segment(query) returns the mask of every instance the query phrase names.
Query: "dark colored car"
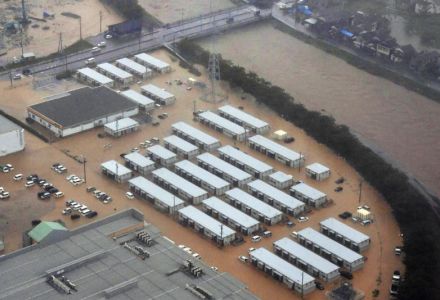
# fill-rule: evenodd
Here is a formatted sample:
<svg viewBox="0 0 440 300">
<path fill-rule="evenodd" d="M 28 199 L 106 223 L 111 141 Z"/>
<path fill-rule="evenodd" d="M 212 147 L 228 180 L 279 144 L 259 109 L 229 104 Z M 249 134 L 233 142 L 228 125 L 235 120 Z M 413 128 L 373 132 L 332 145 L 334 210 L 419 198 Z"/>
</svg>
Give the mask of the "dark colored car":
<svg viewBox="0 0 440 300">
<path fill-rule="evenodd" d="M 87 214 L 86 215 L 87 218 L 92 218 L 98 215 L 99 214 L 95 211 L 92 211 Z"/>
<path fill-rule="evenodd" d="M 295 139 L 292 137 L 287 137 L 284 139 L 284 143 L 290 143 L 294 142 Z"/>
<path fill-rule="evenodd" d="M 337 192 L 341 192 L 343 189 L 343 187 L 339 186 L 335 188 L 334 191 Z"/>
<path fill-rule="evenodd" d="M 70 216 L 72 220 L 75 220 L 80 218 L 80 215 L 78 214 L 73 214 Z"/>
<path fill-rule="evenodd" d="M 25 76 L 31 75 L 31 70 L 29 69 L 23 69 L 22 72 L 23 75 L 27 75 Z"/>
<path fill-rule="evenodd" d="M 56 188 L 55 187 L 51 187 L 48 191 L 49 193 L 54 194 L 60 191 Z"/>
<path fill-rule="evenodd" d="M 347 219 L 351 217 L 352 217 L 352 213 L 351 213 L 347 211 L 344 212 L 340 214 L 339 213 L 339 217 L 343 219 Z"/>
<path fill-rule="evenodd" d="M 43 192 L 39 192 L 37 195 L 39 196 L 37 197 L 43 200 L 46 199 L 49 199 L 51 195 L 50 193 L 46 191 L 41 191 Z"/>
<path fill-rule="evenodd" d="M 96 188 L 91 186 L 92 187 L 87 187 L 86 190 L 88 192 L 93 192 L 97 189 Z"/>
<path fill-rule="evenodd" d="M 353 277 L 352 273 L 348 271 L 341 270 L 339 271 L 341 276 L 345 278 L 350 280 L 354 278 Z"/>
<path fill-rule="evenodd" d="M 292 227 L 295 226 L 295 223 L 291 222 L 293 221 L 289 221 L 286 223 L 288 227 Z"/>
<path fill-rule="evenodd" d="M 320 290 L 324 290 L 324 287 L 320 282 L 316 281 L 315 284 L 316 288 Z"/>
<path fill-rule="evenodd" d="M 345 180 L 345 178 L 343 177 L 341 177 L 334 182 L 337 184 L 342 184 Z"/>
<path fill-rule="evenodd" d="M 34 174 L 32 174 L 26 177 L 27 181 L 34 181 L 35 183 L 34 179 L 38 179 L 38 175 Z"/>
</svg>

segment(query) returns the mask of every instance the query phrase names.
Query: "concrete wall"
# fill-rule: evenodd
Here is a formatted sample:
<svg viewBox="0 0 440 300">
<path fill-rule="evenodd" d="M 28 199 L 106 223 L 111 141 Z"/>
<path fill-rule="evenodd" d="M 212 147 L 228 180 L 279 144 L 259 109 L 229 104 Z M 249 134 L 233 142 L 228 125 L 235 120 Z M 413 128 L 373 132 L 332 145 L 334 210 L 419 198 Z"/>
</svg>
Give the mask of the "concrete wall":
<svg viewBox="0 0 440 300">
<path fill-rule="evenodd" d="M 20 128 L 12 131 L 1 134 L 0 135 L 0 157 L 3 156 L 23 150 L 25 146 L 24 135 L 24 130 Z"/>
</svg>

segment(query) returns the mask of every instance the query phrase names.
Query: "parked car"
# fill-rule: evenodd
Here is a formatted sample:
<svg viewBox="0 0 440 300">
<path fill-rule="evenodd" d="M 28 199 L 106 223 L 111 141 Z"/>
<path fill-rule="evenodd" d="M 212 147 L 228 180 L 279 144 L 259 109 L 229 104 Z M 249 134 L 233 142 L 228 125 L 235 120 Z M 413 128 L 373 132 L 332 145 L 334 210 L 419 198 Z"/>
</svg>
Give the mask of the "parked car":
<svg viewBox="0 0 440 300">
<path fill-rule="evenodd" d="M 361 224 L 364 226 L 368 225 L 372 223 L 372 220 L 368 219 L 364 220 L 363 221 L 362 219 Z"/>
<path fill-rule="evenodd" d="M 157 121 L 156 121 L 152 123 L 153 126 L 157 126 L 161 124 Z"/>
<path fill-rule="evenodd" d="M 341 192 L 343 189 L 343 187 L 339 186 L 335 188 L 334 191 L 337 192 Z"/>
<path fill-rule="evenodd" d="M 338 178 L 335 182 L 336 184 L 340 184 L 344 183 L 345 179 L 344 177 L 342 177 Z"/>
<path fill-rule="evenodd" d="M 243 262 L 246 263 L 249 261 L 249 258 L 245 256 L 239 256 L 238 259 Z"/>
<path fill-rule="evenodd" d="M 315 285 L 317 289 L 322 290 L 324 290 L 324 288 L 323 284 L 317 281 L 315 281 Z"/>
<path fill-rule="evenodd" d="M 75 213 L 70 216 L 72 220 L 75 220 L 80 218 L 80 214 L 76 213 Z"/>
<path fill-rule="evenodd" d="M 309 217 L 303 216 L 297 218 L 298 222 L 303 223 L 301 222 L 305 222 L 309 220 Z"/>
<path fill-rule="evenodd" d="M 35 185 L 34 181 L 28 181 L 25 183 L 25 187 L 31 187 Z"/>
<path fill-rule="evenodd" d="M 267 238 L 267 237 L 271 237 L 272 236 L 272 232 L 270 231 L 264 231 L 263 234 L 263 236 Z"/>
<path fill-rule="evenodd" d="M 403 250 L 403 247 L 399 246 L 396 246 L 394 250 L 395 254 L 395 255 L 400 256 Z"/>
<path fill-rule="evenodd" d="M 294 142 L 295 139 L 292 137 L 287 137 L 284 139 L 284 143 L 290 143 Z"/>
<path fill-rule="evenodd" d="M 68 215 L 68 214 L 72 213 L 72 209 L 70 208 L 66 208 L 62 210 L 62 214 L 64 215 Z"/>
<path fill-rule="evenodd" d="M 201 255 L 197 253 L 193 253 L 192 256 L 197 259 L 202 259 Z"/>
<path fill-rule="evenodd" d="M 101 52 L 101 49 L 98 47 L 93 47 L 91 50 L 92 53 L 97 53 Z"/>
<path fill-rule="evenodd" d="M 97 47 L 103 48 L 106 47 L 106 42 L 104 41 L 100 42 L 97 44 Z"/>
<path fill-rule="evenodd" d="M 92 211 L 89 209 L 82 209 L 84 210 L 80 210 L 80 213 L 84 216 L 85 216 Z"/>
<path fill-rule="evenodd" d="M 353 276 L 351 272 L 343 270 L 339 270 L 340 275 L 345 278 L 350 280 L 353 279 Z"/>
<path fill-rule="evenodd" d="M 64 193 L 60 191 L 59 191 L 55 193 L 55 197 L 58 198 L 60 198 L 64 196 Z"/>
<path fill-rule="evenodd" d="M 23 179 L 23 174 L 17 174 L 16 175 L 15 174 L 13 178 L 15 181 L 19 181 Z"/>
<path fill-rule="evenodd" d="M 256 235 L 252 237 L 251 240 L 253 242 L 257 242 L 261 241 L 262 238 L 260 237 L 262 236 Z"/>
<path fill-rule="evenodd" d="M 20 80 L 22 78 L 22 74 L 16 74 L 13 76 L 13 80 Z"/>
<path fill-rule="evenodd" d="M 392 296 L 398 296 L 398 291 L 399 287 L 398 285 L 393 283 L 390 288 L 390 290 L 389 294 Z"/>
<path fill-rule="evenodd" d="M 399 270 L 395 270 L 393 273 L 392 278 L 392 282 L 395 283 L 399 283 L 401 279 L 401 275 Z"/>
<path fill-rule="evenodd" d="M 106 39 L 112 39 L 113 38 L 111 34 L 107 34 L 103 37 Z"/>
<path fill-rule="evenodd" d="M 252 252 L 253 251 L 257 249 L 252 247 L 248 249 L 248 253 Z"/>
<path fill-rule="evenodd" d="M 291 221 L 289 221 L 285 224 L 289 227 L 292 227 L 296 225 Z"/>
<path fill-rule="evenodd" d="M 343 219 L 347 219 L 351 217 L 352 217 L 352 213 L 351 213 L 347 211 L 344 212 L 340 214 L 339 213 L 339 217 Z"/>
<path fill-rule="evenodd" d="M 290 236 L 294 238 L 295 239 L 298 237 L 298 233 L 296 231 L 292 231 L 294 232 L 291 232 Z"/>
<path fill-rule="evenodd" d="M 127 193 L 125 194 L 128 199 L 133 199 L 134 197 L 133 193 L 129 192 L 125 192 Z"/>
<path fill-rule="evenodd" d="M 10 193 L 6 191 L 2 191 L 1 193 L 0 191 L 0 199 L 6 199 L 10 197 Z"/>
<path fill-rule="evenodd" d="M 91 186 L 90 186 L 86 188 L 86 191 L 89 192 L 93 192 L 97 189 L 95 187 Z"/>
<path fill-rule="evenodd" d="M 95 211 L 92 211 L 87 214 L 86 215 L 87 218 L 92 218 L 98 215 L 99 214 Z"/>
</svg>

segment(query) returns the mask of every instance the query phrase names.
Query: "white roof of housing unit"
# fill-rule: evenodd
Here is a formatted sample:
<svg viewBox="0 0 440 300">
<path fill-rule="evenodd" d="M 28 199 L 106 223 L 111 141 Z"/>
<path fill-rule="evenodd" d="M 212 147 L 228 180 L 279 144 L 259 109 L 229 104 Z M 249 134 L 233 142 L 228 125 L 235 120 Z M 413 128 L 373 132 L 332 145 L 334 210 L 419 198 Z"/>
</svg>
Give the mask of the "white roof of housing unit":
<svg viewBox="0 0 440 300">
<path fill-rule="evenodd" d="M 156 164 L 151 160 L 150 159 L 137 152 L 133 152 L 128 154 L 127 154 L 123 157 L 127 160 L 128 160 L 142 168 Z"/>
<path fill-rule="evenodd" d="M 296 161 L 296 160 L 300 159 L 300 154 L 277 143 L 272 141 L 271 140 L 260 135 L 256 135 L 249 138 L 249 141 L 252 141 L 275 153 L 276 153 L 283 157 L 292 161 Z"/>
<path fill-rule="evenodd" d="M 125 97 L 132 101 L 137 103 L 138 104 L 143 106 L 154 105 L 155 101 L 133 90 L 125 90 L 127 91 L 122 91 L 120 94 Z"/>
<path fill-rule="evenodd" d="M 179 131 L 183 132 L 187 135 L 188 135 L 202 143 L 205 144 L 209 145 L 219 143 L 219 140 L 209 135 L 198 129 L 197 129 L 190 125 L 186 123 L 181 121 L 173 124 L 172 127 Z"/>
<path fill-rule="evenodd" d="M 132 173 L 132 171 L 121 164 L 114 160 L 110 160 L 101 164 L 101 167 L 104 168 L 112 173 L 117 175 L 118 176 L 122 176 L 127 174 Z"/>
<path fill-rule="evenodd" d="M 151 172 L 155 175 L 161 178 L 167 182 L 182 190 L 187 193 L 193 197 L 198 197 L 207 194 L 207 192 L 206 191 L 190 182 L 165 168 L 161 168 Z"/>
<path fill-rule="evenodd" d="M 228 163 L 221 159 L 211 154 L 206 152 L 197 156 L 197 159 L 206 163 L 219 170 L 220 171 L 229 175 L 235 179 L 239 181 L 245 180 L 250 178 L 253 177 L 249 174 Z"/>
<path fill-rule="evenodd" d="M 371 239 L 366 235 L 341 222 L 334 218 L 331 217 L 319 223 L 332 230 L 346 238 L 356 243 L 361 243 L 365 241 Z"/>
<path fill-rule="evenodd" d="M 325 274 L 328 274 L 339 270 L 339 267 L 308 249 L 286 237 L 274 242 L 274 244 L 284 250 L 317 269 Z"/>
<path fill-rule="evenodd" d="M 178 212 L 193 220 L 216 235 L 222 237 L 227 237 L 236 233 L 236 232 L 227 226 L 221 223 L 215 219 L 194 207 L 190 205 L 186 207 L 179 210 Z"/>
<path fill-rule="evenodd" d="M 258 172 L 263 173 L 273 169 L 273 167 L 247 154 L 241 151 L 236 149 L 230 145 L 226 145 L 226 146 L 219 148 L 218 151 L 219 152 L 229 156 L 242 163 L 254 169 Z"/>
<path fill-rule="evenodd" d="M 77 72 L 96 81 L 97 82 L 102 85 L 105 85 L 113 82 L 113 80 L 92 69 L 90 68 L 81 68 L 83 69 L 79 69 Z"/>
<path fill-rule="evenodd" d="M 231 189 L 233 190 L 226 191 L 226 195 L 227 195 L 239 202 L 251 208 L 268 218 L 272 218 L 282 214 L 282 212 L 249 194 L 238 188 Z"/>
<path fill-rule="evenodd" d="M 207 120 L 210 122 L 215 124 L 220 127 L 225 129 L 234 134 L 240 135 L 241 134 L 245 134 L 245 130 L 243 127 L 236 124 L 231 121 L 216 114 L 210 111 L 206 111 L 204 112 L 199 114 L 198 116 Z"/>
<path fill-rule="evenodd" d="M 305 168 L 309 169 L 315 173 L 320 174 L 326 172 L 328 172 L 330 169 L 323 165 L 319 163 L 314 163 L 309 165 Z"/>
<path fill-rule="evenodd" d="M 247 184 L 249 186 L 273 199 L 278 202 L 282 203 L 283 204 L 287 207 L 292 209 L 296 209 L 297 208 L 305 205 L 304 203 L 297 199 L 278 189 L 261 180 L 258 179 Z"/>
<path fill-rule="evenodd" d="M 148 148 L 147 149 L 148 152 L 153 154 L 161 158 L 166 160 L 171 158 L 176 157 L 176 154 L 171 151 L 160 145 L 155 145 Z"/>
<path fill-rule="evenodd" d="M 204 204 L 221 214 L 227 217 L 238 224 L 245 228 L 249 228 L 259 224 L 259 221 L 258 221 L 239 210 L 234 207 L 215 197 L 208 198 L 210 199 L 203 200 L 203 204 Z"/>
<path fill-rule="evenodd" d="M 309 227 L 298 232 L 298 235 L 303 237 L 310 241 L 319 246 L 323 249 L 337 256 L 350 263 L 357 261 L 363 258 L 363 256 L 331 239 L 319 232 Z"/>
<path fill-rule="evenodd" d="M 144 66 L 130 59 L 126 58 L 121 58 L 123 59 L 118 59 L 117 62 L 118 63 L 138 73 L 142 74 L 147 73 L 147 68 Z"/>
<path fill-rule="evenodd" d="M 139 176 L 129 180 L 129 183 L 137 187 L 141 190 L 144 191 L 156 199 L 164 203 L 169 207 L 178 206 L 184 203 L 184 201 L 165 190 L 154 183 L 148 180 L 141 176 Z"/>
<path fill-rule="evenodd" d="M 174 95 L 152 84 L 148 84 L 143 86 L 142 85 L 141 90 L 142 90 L 149 93 L 154 95 L 162 99 L 165 99 L 174 98 Z"/>
<path fill-rule="evenodd" d="M 291 280 L 300 286 L 309 284 L 315 280 L 313 277 L 281 258 L 264 248 L 259 248 L 250 252 L 250 256 L 265 264 L 267 266 Z"/>
<path fill-rule="evenodd" d="M 269 124 L 241 110 L 229 105 L 225 105 L 225 106 L 219 108 L 219 110 L 229 115 L 230 115 L 239 120 L 254 128 L 262 128 L 268 126 Z"/>
<path fill-rule="evenodd" d="M 198 150 L 198 147 L 177 136 L 175 135 L 170 135 L 172 136 L 165 137 L 163 140 L 177 148 L 186 153 L 187 153 Z"/>
<path fill-rule="evenodd" d="M 285 174 L 285 173 L 281 171 L 277 171 L 277 172 L 270 174 L 269 177 L 270 177 L 276 181 L 282 183 L 293 179 L 293 176 L 291 175 Z"/>
<path fill-rule="evenodd" d="M 113 65 L 109 63 L 101 63 L 103 64 L 98 64 L 96 68 L 101 69 L 112 74 L 117 77 L 121 79 L 125 79 L 133 77 L 133 75 Z"/>
<path fill-rule="evenodd" d="M 175 164 L 175 166 L 180 168 L 184 170 L 200 180 L 201 180 L 218 189 L 220 189 L 226 186 L 229 186 L 229 183 L 221 178 L 218 177 L 191 162 L 187 160 L 183 160 Z"/>
<path fill-rule="evenodd" d="M 116 132 L 117 131 L 125 130 L 131 128 L 138 126 L 139 126 L 139 123 L 136 121 L 132 119 L 127 117 L 128 118 L 124 118 L 105 124 L 104 126 L 109 129 Z"/>
<path fill-rule="evenodd" d="M 135 56 L 135 57 L 148 63 L 149 64 L 153 65 L 158 68 L 160 69 L 169 67 L 169 64 L 164 62 L 163 61 L 145 53 L 141 53 L 136 55 Z"/>
<path fill-rule="evenodd" d="M 326 196 L 326 194 L 304 183 L 300 183 L 291 187 L 290 190 L 294 190 L 297 191 L 302 194 L 311 199 L 316 200 Z"/>
</svg>

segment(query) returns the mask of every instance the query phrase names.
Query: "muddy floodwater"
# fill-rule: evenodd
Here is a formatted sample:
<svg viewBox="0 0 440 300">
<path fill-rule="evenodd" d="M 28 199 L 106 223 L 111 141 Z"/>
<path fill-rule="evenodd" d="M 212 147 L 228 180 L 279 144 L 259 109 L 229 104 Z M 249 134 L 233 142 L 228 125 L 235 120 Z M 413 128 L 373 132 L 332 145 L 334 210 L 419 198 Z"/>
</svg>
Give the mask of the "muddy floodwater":
<svg viewBox="0 0 440 300">
<path fill-rule="evenodd" d="M 339 59 L 273 28 L 271 24 L 261 24 L 221 35 L 216 42 L 217 51 L 224 57 L 254 72 L 275 84 L 282 87 L 308 108 L 332 115 L 338 123 L 345 124 L 366 143 L 393 161 L 399 166 L 414 176 L 436 194 L 440 196 L 440 104 L 382 78 L 371 75 L 350 65 Z M 211 44 L 203 40 L 202 45 L 207 46 Z"/>
</svg>

